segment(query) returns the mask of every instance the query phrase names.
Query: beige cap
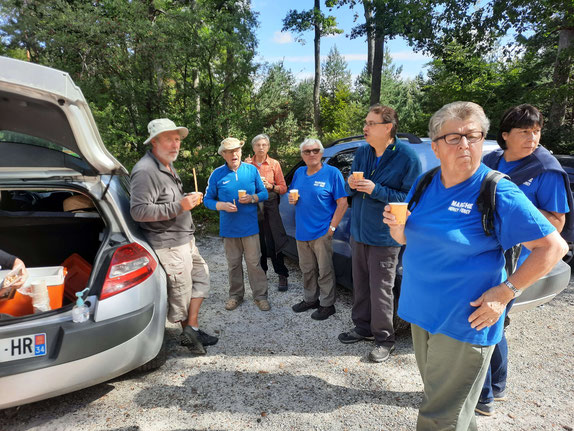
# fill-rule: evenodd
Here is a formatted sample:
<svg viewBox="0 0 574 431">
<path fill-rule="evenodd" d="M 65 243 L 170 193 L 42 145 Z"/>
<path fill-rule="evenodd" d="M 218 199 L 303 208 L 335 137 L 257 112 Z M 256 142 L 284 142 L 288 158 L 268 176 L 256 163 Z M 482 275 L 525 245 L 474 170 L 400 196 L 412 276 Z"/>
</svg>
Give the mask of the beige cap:
<svg viewBox="0 0 574 431">
<path fill-rule="evenodd" d="M 218 154 L 221 155 L 223 151 L 232 150 L 234 149 L 243 147 L 244 143 L 244 142 L 232 137 L 228 137 L 222 141 L 218 150 Z"/>
<path fill-rule="evenodd" d="M 154 138 L 160 134 L 164 132 L 173 131 L 178 131 L 180 135 L 181 139 L 183 139 L 187 136 L 189 132 L 187 128 L 183 127 L 178 127 L 172 120 L 165 118 L 160 119 L 154 119 L 148 123 L 148 131 L 150 135 L 144 144 L 148 144 Z"/>
</svg>

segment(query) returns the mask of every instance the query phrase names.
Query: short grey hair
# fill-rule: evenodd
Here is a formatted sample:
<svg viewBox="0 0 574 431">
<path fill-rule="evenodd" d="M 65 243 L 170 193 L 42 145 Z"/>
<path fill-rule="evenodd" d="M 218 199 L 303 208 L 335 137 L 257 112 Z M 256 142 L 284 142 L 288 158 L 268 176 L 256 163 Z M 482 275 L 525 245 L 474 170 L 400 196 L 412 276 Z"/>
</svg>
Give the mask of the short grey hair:
<svg viewBox="0 0 574 431">
<path fill-rule="evenodd" d="M 300 152 L 302 152 L 304 147 L 310 145 L 314 145 L 314 144 L 318 145 L 320 149 L 320 153 L 323 154 L 324 150 L 324 148 L 320 140 L 319 139 L 311 138 L 306 138 L 300 145 Z"/>
<path fill-rule="evenodd" d="M 429 135 L 432 141 L 437 137 L 445 123 L 451 120 L 462 120 L 460 121 L 473 120 L 478 122 L 485 137 L 489 129 L 490 122 L 482 107 L 476 103 L 464 101 L 457 101 L 445 105 L 436 112 L 434 113 L 429 122 Z"/>
<path fill-rule="evenodd" d="M 259 134 L 253 138 L 251 142 L 251 143 L 252 148 L 258 141 L 263 139 L 267 141 L 268 145 L 270 145 L 270 139 L 268 135 L 266 134 Z"/>
</svg>

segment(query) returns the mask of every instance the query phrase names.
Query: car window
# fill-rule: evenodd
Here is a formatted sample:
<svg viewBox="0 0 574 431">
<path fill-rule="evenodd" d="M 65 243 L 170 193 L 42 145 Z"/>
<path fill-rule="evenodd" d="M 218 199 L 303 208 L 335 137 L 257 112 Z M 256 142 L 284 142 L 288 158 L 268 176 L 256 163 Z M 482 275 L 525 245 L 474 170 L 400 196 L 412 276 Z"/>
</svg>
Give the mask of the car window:
<svg viewBox="0 0 574 431">
<path fill-rule="evenodd" d="M 345 179 L 350 175 L 351 166 L 353 161 L 356 149 L 354 147 L 353 149 L 341 152 L 330 158 L 327 163 L 330 165 L 335 167 L 339 169 Z"/>
<path fill-rule="evenodd" d="M 79 155 L 62 146 L 41 138 L 36 137 L 21 133 L 10 131 L 0 130 L 0 143 L 11 143 L 32 145 L 46 148 L 54 150 L 63 152 L 74 157 L 79 158 Z"/>
</svg>

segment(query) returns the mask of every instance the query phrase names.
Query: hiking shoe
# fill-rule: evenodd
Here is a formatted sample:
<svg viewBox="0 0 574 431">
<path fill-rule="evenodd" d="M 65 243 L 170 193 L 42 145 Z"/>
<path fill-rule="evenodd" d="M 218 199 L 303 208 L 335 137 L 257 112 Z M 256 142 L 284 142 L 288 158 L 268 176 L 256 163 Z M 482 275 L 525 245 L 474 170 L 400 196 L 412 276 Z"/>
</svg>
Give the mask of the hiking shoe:
<svg viewBox="0 0 574 431">
<path fill-rule="evenodd" d="M 236 309 L 243 301 L 243 299 L 229 298 L 225 303 L 225 309 L 229 311 Z"/>
<path fill-rule="evenodd" d="M 505 401 L 506 399 L 506 390 L 503 390 L 499 392 L 493 392 L 493 397 L 495 401 Z"/>
<path fill-rule="evenodd" d="M 197 337 L 203 346 L 209 346 L 217 344 L 218 340 L 219 340 L 218 337 L 210 335 L 206 333 L 200 329 L 194 332 L 196 332 Z"/>
<path fill-rule="evenodd" d="M 479 400 L 475 408 L 475 412 L 481 415 L 486 416 L 490 416 L 494 414 L 495 412 L 494 406 L 494 402 L 485 403 L 481 403 Z"/>
<path fill-rule="evenodd" d="M 271 308 L 269 303 L 268 300 L 264 299 L 260 300 L 254 300 L 255 303 L 261 311 L 269 311 L 270 309 Z"/>
<path fill-rule="evenodd" d="M 336 311 L 334 305 L 330 305 L 332 306 L 325 307 L 319 306 L 317 310 L 311 314 L 311 318 L 315 320 L 324 320 L 335 313 Z"/>
<path fill-rule="evenodd" d="M 369 354 L 369 360 L 373 362 L 379 363 L 385 361 L 389 358 L 391 353 L 395 351 L 395 345 L 391 346 L 377 345 Z"/>
<path fill-rule="evenodd" d="M 284 292 L 288 290 L 288 280 L 286 276 L 280 275 L 279 274 L 278 291 Z"/>
<path fill-rule="evenodd" d="M 375 340 L 373 336 L 363 336 L 357 333 L 355 329 L 350 330 L 352 331 L 341 333 L 338 337 L 339 341 L 345 344 L 350 344 L 365 340 L 371 341 Z"/>
<path fill-rule="evenodd" d="M 303 312 L 308 310 L 311 309 L 315 309 L 319 308 L 319 302 L 318 300 L 313 303 L 308 303 L 304 301 L 302 301 L 292 306 L 292 310 L 297 313 Z"/>
<path fill-rule="evenodd" d="M 206 354 L 206 351 L 198 337 L 197 333 L 191 326 L 187 325 L 184 329 L 180 337 L 181 341 L 181 345 L 185 346 L 189 349 L 192 354 L 202 355 Z"/>
</svg>

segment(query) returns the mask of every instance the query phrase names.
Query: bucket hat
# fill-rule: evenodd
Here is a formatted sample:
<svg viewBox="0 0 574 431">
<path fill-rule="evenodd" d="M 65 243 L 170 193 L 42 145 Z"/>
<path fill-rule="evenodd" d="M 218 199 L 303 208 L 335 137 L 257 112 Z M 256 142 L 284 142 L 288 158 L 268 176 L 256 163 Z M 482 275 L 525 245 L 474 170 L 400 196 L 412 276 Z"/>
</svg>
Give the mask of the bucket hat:
<svg viewBox="0 0 574 431">
<path fill-rule="evenodd" d="M 243 147 L 244 143 L 244 142 L 232 137 L 228 137 L 222 141 L 218 150 L 218 154 L 221 155 L 223 151 L 232 150 L 234 149 Z"/>
<path fill-rule="evenodd" d="M 171 131 L 178 131 L 180 135 L 181 139 L 183 139 L 187 136 L 189 132 L 186 127 L 180 127 L 176 126 L 172 120 L 165 118 L 155 119 L 148 123 L 148 131 L 150 135 L 144 144 L 150 143 L 153 138 L 164 132 Z"/>
</svg>

